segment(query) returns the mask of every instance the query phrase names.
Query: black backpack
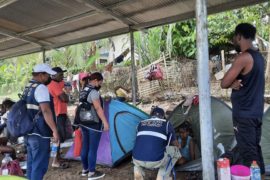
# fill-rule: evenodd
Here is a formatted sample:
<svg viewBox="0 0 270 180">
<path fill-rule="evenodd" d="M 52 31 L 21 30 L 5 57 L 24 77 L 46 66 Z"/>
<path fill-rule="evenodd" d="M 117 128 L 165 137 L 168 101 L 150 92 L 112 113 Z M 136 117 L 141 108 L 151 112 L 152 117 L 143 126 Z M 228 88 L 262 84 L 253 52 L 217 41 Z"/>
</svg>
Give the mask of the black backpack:
<svg viewBox="0 0 270 180">
<path fill-rule="evenodd" d="M 99 119 L 97 114 L 93 106 L 93 104 L 88 102 L 87 99 L 88 96 L 93 89 L 92 87 L 87 86 L 80 92 L 80 96 L 79 98 L 80 104 L 77 106 L 75 115 L 74 124 L 77 125 L 90 125 L 99 123 Z"/>
</svg>

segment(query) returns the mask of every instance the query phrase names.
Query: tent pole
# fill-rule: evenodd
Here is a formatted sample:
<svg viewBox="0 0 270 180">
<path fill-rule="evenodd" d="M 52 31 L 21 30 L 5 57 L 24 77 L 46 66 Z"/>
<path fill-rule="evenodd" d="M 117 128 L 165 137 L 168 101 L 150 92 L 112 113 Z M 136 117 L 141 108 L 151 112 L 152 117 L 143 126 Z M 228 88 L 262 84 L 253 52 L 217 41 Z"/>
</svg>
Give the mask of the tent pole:
<svg viewBox="0 0 270 180">
<path fill-rule="evenodd" d="M 42 58 L 44 64 L 46 61 L 46 50 L 44 48 L 42 51 Z"/>
<path fill-rule="evenodd" d="M 214 180 L 215 178 L 214 162 L 213 145 L 213 131 L 211 109 L 210 89 L 209 66 L 209 59 L 208 42 L 207 19 L 207 0 L 196 0 L 196 15 L 197 49 L 197 57 L 198 65 L 197 70 L 198 74 L 199 96 L 200 101 L 199 106 L 200 120 L 201 146 L 203 177 L 204 180 Z"/>
<path fill-rule="evenodd" d="M 137 90 L 136 86 L 137 88 L 136 83 L 136 69 L 135 65 L 134 50 L 134 32 L 132 29 L 130 32 L 130 38 L 131 54 L 131 65 L 132 69 L 131 67 L 132 73 L 131 71 L 132 85 L 132 100 L 134 107 L 136 104 L 136 95 L 137 93 L 136 88 Z"/>
</svg>

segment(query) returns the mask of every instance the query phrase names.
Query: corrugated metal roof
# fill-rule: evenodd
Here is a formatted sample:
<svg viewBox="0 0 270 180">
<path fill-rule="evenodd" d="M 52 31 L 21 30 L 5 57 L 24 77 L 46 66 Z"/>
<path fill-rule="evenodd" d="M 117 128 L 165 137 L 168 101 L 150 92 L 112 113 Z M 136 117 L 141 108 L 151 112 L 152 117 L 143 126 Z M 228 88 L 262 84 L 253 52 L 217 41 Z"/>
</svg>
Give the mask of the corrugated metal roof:
<svg viewBox="0 0 270 180">
<path fill-rule="evenodd" d="M 0 2 L 0 59 L 16 56 L 39 51 L 43 49 L 49 49 L 77 43 L 87 41 L 94 40 L 120 34 L 129 32 L 130 29 L 137 29 L 146 28 L 191 18 L 195 16 L 195 0 L 5 0 Z M 227 10 L 257 3 L 265 2 L 268 0 L 208 0 L 208 10 L 209 14 Z"/>
</svg>

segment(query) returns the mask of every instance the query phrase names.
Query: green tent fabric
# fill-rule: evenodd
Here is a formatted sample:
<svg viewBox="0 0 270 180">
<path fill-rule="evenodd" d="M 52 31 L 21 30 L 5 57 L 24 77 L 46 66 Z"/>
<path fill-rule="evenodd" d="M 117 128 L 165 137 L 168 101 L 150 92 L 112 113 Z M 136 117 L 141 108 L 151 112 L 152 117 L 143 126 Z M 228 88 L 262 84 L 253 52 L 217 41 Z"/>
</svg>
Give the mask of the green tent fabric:
<svg viewBox="0 0 270 180">
<path fill-rule="evenodd" d="M 214 144 L 214 149 L 215 157 L 219 156 L 221 154 L 221 150 L 217 147 L 219 143 L 221 145 L 226 149 L 230 149 L 233 146 L 234 142 L 234 135 L 232 121 L 232 112 L 230 107 L 226 104 L 218 99 L 214 97 L 211 97 L 211 101 L 212 115 L 213 122 Z M 200 130 L 199 109 L 199 105 L 193 105 L 190 109 L 187 114 L 183 114 L 187 111 L 187 107 L 182 107 L 183 102 L 176 107 L 168 118 L 171 123 L 173 124 L 174 128 L 176 128 L 185 121 L 187 121 L 191 123 L 193 131 L 194 136 L 194 140 L 199 149 L 199 151 L 201 150 L 200 135 Z"/>
<path fill-rule="evenodd" d="M 261 143 L 262 151 L 266 168 L 266 172 L 270 175 L 270 106 L 265 112 L 263 118 L 262 132 Z"/>
<path fill-rule="evenodd" d="M 220 148 L 218 148 L 218 144 L 222 145 L 226 150 L 231 149 L 236 143 L 234 135 L 232 119 L 232 111 L 230 107 L 226 104 L 220 100 L 214 97 L 211 97 L 212 118 L 213 122 L 214 142 L 214 146 L 215 160 L 221 153 Z M 174 128 L 176 128 L 185 121 L 190 122 L 193 130 L 194 140 L 198 147 L 199 151 L 201 150 L 200 135 L 200 128 L 199 109 L 199 105 L 193 105 L 185 116 L 185 113 L 188 107 L 182 107 L 183 101 L 175 108 L 168 118 L 169 121 L 173 124 Z M 270 139 L 269 141 L 270 135 L 270 106 L 265 113 L 263 118 L 262 135 L 261 144 L 265 163 L 267 172 L 270 171 Z M 183 166 L 175 168 L 178 171 L 191 171 L 202 170 L 201 161 L 198 159 L 188 163 Z"/>
</svg>

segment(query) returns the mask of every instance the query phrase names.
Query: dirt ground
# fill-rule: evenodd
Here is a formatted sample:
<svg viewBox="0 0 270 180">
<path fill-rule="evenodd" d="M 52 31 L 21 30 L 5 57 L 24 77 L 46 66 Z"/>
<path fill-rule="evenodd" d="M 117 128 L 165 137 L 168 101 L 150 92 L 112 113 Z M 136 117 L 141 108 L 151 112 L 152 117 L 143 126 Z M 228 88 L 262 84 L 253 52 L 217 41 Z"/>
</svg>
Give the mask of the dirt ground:
<svg viewBox="0 0 270 180">
<path fill-rule="evenodd" d="M 81 162 L 79 161 L 69 161 L 69 163 L 70 167 L 66 169 L 56 169 L 49 167 L 49 169 L 45 176 L 44 180 L 85 180 L 88 178 L 80 176 L 80 173 L 82 169 Z M 97 170 L 104 172 L 106 174 L 103 180 L 133 180 L 133 166 L 130 159 L 113 168 L 104 167 L 97 165 Z M 177 172 L 176 177 L 177 180 L 197 180 L 201 179 L 201 178 L 193 176 L 188 173 L 182 172 L 184 173 Z M 152 171 L 146 170 L 146 176 L 145 180 L 155 180 L 156 178 L 157 171 Z"/>
<path fill-rule="evenodd" d="M 69 165 L 70 167 L 66 169 L 56 169 L 49 166 L 49 169 L 46 174 L 44 179 L 47 180 L 80 180 L 87 179 L 86 177 L 82 177 L 81 178 L 80 173 L 82 169 L 82 166 L 80 161 L 69 161 Z M 131 158 L 130 158 L 120 164 L 119 166 L 112 168 L 97 165 L 97 170 L 99 170 L 106 173 L 105 177 L 102 179 L 107 180 L 133 180 L 133 165 L 131 162 Z M 169 102 L 171 103 L 165 102 L 158 102 L 150 104 L 142 105 L 137 106 L 139 107 L 139 108 L 144 110 L 144 111 L 149 113 L 151 109 L 152 105 L 157 105 L 165 109 L 166 110 L 171 110 L 179 103 L 175 102 Z M 176 177 L 177 180 L 192 180 L 192 179 L 196 180 L 201 179 L 195 177 L 189 173 L 181 173 L 177 172 Z M 154 180 L 156 179 L 157 171 L 152 171 L 146 170 L 146 176 L 145 180 Z M 71 120 L 74 118 L 75 106 L 69 106 L 69 116 Z"/>
</svg>

